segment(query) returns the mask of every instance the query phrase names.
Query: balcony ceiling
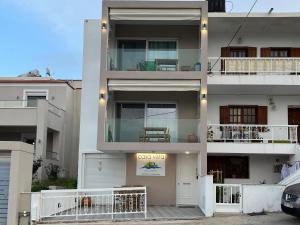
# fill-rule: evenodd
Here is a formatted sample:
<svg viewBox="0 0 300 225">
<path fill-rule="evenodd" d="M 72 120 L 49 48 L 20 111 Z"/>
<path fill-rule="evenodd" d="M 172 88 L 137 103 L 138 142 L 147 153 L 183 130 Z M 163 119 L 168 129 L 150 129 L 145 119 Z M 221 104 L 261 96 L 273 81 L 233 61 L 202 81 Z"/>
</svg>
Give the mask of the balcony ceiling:
<svg viewBox="0 0 300 225">
<path fill-rule="evenodd" d="M 209 84 L 208 87 L 208 93 L 211 94 L 217 94 L 238 95 L 243 95 L 247 94 L 254 95 L 281 95 L 292 96 L 299 95 L 300 91 L 300 86 L 298 85 L 246 85 L 248 84 L 243 85 L 237 84 L 239 85 L 230 84 L 224 85 L 213 84 Z"/>
</svg>

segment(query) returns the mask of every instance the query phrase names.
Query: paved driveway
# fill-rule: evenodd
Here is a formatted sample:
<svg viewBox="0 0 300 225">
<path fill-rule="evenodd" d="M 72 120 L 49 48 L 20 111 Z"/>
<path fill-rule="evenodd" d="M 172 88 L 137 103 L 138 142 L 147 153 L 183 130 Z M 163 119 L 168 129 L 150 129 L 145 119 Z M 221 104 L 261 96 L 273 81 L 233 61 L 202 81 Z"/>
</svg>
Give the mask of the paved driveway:
<svg viewBox="0 0 300 225">
<path fill-rule="evenodd" d="M 237 215 L 232 216 L 224 215 L 218 215 L 212 218 L 205 218 L 197 220 L 173 221 L 139 221 L 117 222 L 97 222 L 89 223 L 85 222 L 81 223 L 50 223 L 57 225 L 116 225 L 173 225 L 300 225 L 300 219 L 296 218 L 280 213 L 274 213 L 266 215 L 259 216 Z"/>
</svg>

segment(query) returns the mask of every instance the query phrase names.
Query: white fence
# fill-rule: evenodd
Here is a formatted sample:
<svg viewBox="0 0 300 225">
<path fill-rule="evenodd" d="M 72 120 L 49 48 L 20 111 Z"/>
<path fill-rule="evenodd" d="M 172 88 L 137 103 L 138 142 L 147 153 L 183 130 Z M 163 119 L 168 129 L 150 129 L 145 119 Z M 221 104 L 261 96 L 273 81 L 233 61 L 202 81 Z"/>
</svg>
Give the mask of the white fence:
<svg viewBox="0 0 300 225">
<path fill-rule="evenodd" d="M 272 212 L 276 212 L 281 211 L 281 197 L 285 186 L 278 184 L 214 184 L 215 188 L 215 205 L 214 212 L 229 213 L 249 213 Z"/>
<path fill-rule="evenodd" d="M 146 187 L 130 187 L 126 188 L 116 188 L 94 189 L 63 190 L 41 191 L 39 206 L 39 219 L 42 220 L 46 218 L 54 218 L 58 220 L 69 219 L 109 219 L 121 218 L 128 215 L 138 214 L 145 218 L 147 214 L 147 198 Z"/>
<path fill-rule="evenodd" d="M 297 125 L 258 125 L 236 124 L 209 124 L 208 127 L 208 141 L 212 142 L 213 141 L 218 141 L 216 142 L 225 141 L 223 142 L 229 141 L 246 142 L 269 143 L 297 143 Z"/>
<path fill-rule="evenodd" d="M 282 75 L 300 75 L 300 58 L 291 58 L 285 57 L 287 58 L 269 57 L 264 58 L 248 57 L 220 57 L 222 58 L 214 57 L 210 57 L 208 67 L 208 72 L 212 74 L 231 75 L 277 75 L 275 74 Z"/>
<path fill-rule="evenodd" d="M 242 210 L 242 186 L 239 184 L 214 184 L 215 196 L 215 212 L 241 212 Z"/>
</svg>

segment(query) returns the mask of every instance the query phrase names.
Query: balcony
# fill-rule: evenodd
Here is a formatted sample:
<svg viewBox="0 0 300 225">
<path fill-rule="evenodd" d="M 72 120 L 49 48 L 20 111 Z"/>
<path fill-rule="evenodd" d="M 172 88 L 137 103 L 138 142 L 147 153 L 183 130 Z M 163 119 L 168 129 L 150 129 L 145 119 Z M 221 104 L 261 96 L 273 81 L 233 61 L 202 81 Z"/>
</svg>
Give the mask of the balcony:
<svg viewBox="0 0 300 225">
<path fill-rule="evenodd" d="M 209 58 L 208 73 L 212 75 L 246 75 L 300 75 L 300 58 L 280 58 L 276 57 L 268 58 L 258 58 L 248 57 L 244 58 L 238 57 L 220 57 L 222 58 L 214 57 Z"/>
<path fill-rule="evenodd" d="M 297 133 L 297 125 L 250 125 L 218 124 L 212 124 L 208 126 L 208 135 L 207 133 L 208 140 L 208 153 L 221 154 L 262 154 L 285 155 L 292 155 L 296 153 Z"/>
<path fill-rule="evenodd" d="M 223 125 L 217 124 L 209 124 L 208 127 L 208 142 L 230 142 L 247 143 L 282 144 L 290 144 L 297 143 L 297 125 L 249 125 L 221 124 Z"/>
<path fill-rule="evenodd" d="M 174 49 L 170 50 L 166 49 L 162 49 L 154 51 L 148 51 L 144 49 L 125 49 L 119 48 L 117 49 L 110 49 L 108 55 L 108 71 L 129 71 L 158 72 L 171 72 L 182 71 L 186 72 L 197 71 L 201 71 L 200 54 L 200 49 Z"/>
<path fill-rule="evenodd" d="M 105 136 L 106 142 L 127 142 L 144 144 L 147 143 L 162 143 L 166 144 L 183 143 L 199 143 L 200 141 L 199 133 L 200 119 L 146 119 L 148 120 L 140 119 L 106 119 L 106 131 Z"/>
</svg>

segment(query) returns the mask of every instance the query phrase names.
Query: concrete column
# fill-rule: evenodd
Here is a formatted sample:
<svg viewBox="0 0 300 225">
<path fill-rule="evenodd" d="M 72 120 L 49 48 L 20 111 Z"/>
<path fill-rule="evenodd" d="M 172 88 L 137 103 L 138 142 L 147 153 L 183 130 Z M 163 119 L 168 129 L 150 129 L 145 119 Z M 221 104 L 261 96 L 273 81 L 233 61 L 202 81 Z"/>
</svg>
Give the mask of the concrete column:
<svg viewBox="0 0 300 225">
<path fill-rule="evenodd" d="M 201 159 L 201 175 L 204 176 L 207 174 L 207 92 L 208 94 L 207 85 L 207 78 L 208 56 L 208 21 L 207 4 L 205 4 L 202 8 L 202 12 L 201 14 L 202 16 L 200 25 L 199 30 L 200 28 L 201 42 L 201 80 L 200 103 L 200 129 L 201 151 L 200 155 Z M 202 29 L 204 22 L 206 25 L 206 29 Z M 205 99 L 204 97 L 205 94 Z"/>
<path fill-rule="evenodd" d="M 99 100 L 100 78 L 101 47 L 101 25 L 99 20 L 86 20 L 84 23 L 84 39 L 83 62 L 83 79 L 82 86 L 81 105 L 80 128 L 79 150 L 78 161 L 78 187 L 81 188 L 83 184 L 82 179 L 84 172 L 84 168 L 82 168 L 82 159 L 84 152 L 89 151 L 96 151 L 97 147 L 98 127 Z"/>
<path fill-rule="evenodd" d="M 48 106 L 48 102 L 44 100 L 38 100 L 37 107 L 37 118 L 36 137 L 36 141 L 35 145 L 36 147 L 35 158 L 39 158 L 46 159 L 47 136 L 47 124 Z M 40 168 L 37 175 L 38 179 L 41 179 L 43 175 L 42 170 L 41 168 Z"/>
</svg>

